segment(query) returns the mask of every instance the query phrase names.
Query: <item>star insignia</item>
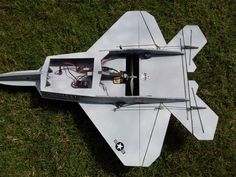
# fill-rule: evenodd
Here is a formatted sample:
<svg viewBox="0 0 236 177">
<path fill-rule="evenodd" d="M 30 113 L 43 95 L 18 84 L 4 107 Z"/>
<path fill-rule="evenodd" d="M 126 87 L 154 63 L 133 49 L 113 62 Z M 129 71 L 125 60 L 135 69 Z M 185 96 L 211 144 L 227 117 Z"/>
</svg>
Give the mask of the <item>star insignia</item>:
<svg viewBox="0 0 236 177">
<path fill-rule="evenodd" d="M 117 144 L 116 142 L 115 148 L 116 146 L 116 150 L 121 151 L 124 149 L 124 144 L 122 142 L 118 142 Z"/>
</svg>

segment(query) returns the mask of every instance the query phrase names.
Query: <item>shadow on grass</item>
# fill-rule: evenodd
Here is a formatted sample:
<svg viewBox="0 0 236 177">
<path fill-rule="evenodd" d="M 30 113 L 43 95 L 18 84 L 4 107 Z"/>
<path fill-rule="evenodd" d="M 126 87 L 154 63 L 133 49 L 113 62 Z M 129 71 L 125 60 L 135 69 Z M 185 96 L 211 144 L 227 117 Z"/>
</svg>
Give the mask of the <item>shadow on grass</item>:
<svg viewBox="0 0 236 177">
<path fill-rule="evenodd" d="M 83 140 L 85 141 L 94 157 L 97 162 L 101 165 L 103 169 L 110 173 L 120 174 L 128 172 L 131 168 L 129 167 L 125 167 L 121 162 L 116 156 L 105 140 L 94 125 L 91 120 L 90 120 L 82 109 L 82 108 L 76 105 L 78 111 L 76 113 L 75 111 L 74 119 L 75 123 L 76 123 L 79 130 L 83 136 Z M 80 115 L 81 116 L 77 116 L 79 111 Z"/>
<path fill-rule="evenodd" d="M 185 134 L 187 134 L 187 130 L 185 130 L 185 127 L 181 125 L 181 124 L 172 114 L 170 120 L 168 127 L 166 135 L 164 142 L 164 144 L 166 148 L 165 150 L 169 151 L 171 153 L 178 151 L 182 146 L 185 142 L 186 139 Z"/>
<path fill-rule="evenodd" d="M 101 165 L 103 169 L 109 173 L 114 173 L 117 175 L 121 175 L 133 169 L 132 167 L 127 167 L 123 165 L 101 135 L 94 125 L 87 116 L 81 107 L 76 103 L 45 99 L 41 98 L 38 92 L 35 88 L 31 87 L 14 87 L 4 86 L 0 85 L 0 91 L 6 92 L 12 94 L 23 92 L 21 93 L 27 92 L 31 92 L 31 107 L 41 107 L 45 109 L 48 109 L 54 112 L 58 112 L 58 110 L 65 112 L 69 111 L 72 115 L 78 129 L 78 132 L 81 133 L 83 141 L 87 144 L 96 161 Z M 183 127 L 179 126 L 180 123 L 177 122 L 174 117 L 172 117 L 169 125 L 164 143 L 165 149 L 171 153 L 179 150 L 184 142 L 183 129 Z"/>
<path fill-rule="evenodd" d="M 41 98 L 36 88 L 32 87 L 13 87 L 2 85 L 0 85 L 0 92 L 5 92 L 11 94 L 15 94 L 20 92 L 25 93 L 30 93 L 31 99 L 31 107 L 40 107 L 57 113 L 59 109 L 60 110 L 65 113 L 69 111 L 72 114 L 74 122 L 75 122 L 82 139 L 87 145 L 95 159 L 102 167 L 106 171 L 109 173 L 114 173 L 118 175 L 122 175 L 124 173 L 128 172 L 132 167 L 125 167 L 120 161 L 99 132 L 94 125 L 87 116 L 83 110 L 77 103 L 53 100 Z"/>
</svg>

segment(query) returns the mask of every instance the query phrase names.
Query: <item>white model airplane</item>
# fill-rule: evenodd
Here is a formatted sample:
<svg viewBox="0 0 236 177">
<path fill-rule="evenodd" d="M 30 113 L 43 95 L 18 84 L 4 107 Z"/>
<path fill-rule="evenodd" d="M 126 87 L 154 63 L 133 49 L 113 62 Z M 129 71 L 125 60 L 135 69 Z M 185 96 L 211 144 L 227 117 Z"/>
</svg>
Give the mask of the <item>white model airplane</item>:
<svg viewBox="0 0 236 177">
<path fill-rule="evenodd" d="M 194 81 L 188 80 L 188 72 L 194 72 L 196 68 L 193 59 L 206 43 L 206 39 L 198 26 L 192 25 L 187 25 L 167 44 L 153 16 L 144 11 L 128 11 L 86 52 L 49 56 L 45 60 L 44 65 L 38 70 L 23 71 L 6 73 L 0 75 L 0 84 L 16 86 L 35 86 L 43 98 L 77 102 L 84 110 L 123 164 L 127 166 L 150 166 L 157 158 L 160 154 L 169 121 L 172 113 L 198 140 L 212 140 L 217 126 L 218 116 L 197 96 L 198 84 Z"/>
</svg>

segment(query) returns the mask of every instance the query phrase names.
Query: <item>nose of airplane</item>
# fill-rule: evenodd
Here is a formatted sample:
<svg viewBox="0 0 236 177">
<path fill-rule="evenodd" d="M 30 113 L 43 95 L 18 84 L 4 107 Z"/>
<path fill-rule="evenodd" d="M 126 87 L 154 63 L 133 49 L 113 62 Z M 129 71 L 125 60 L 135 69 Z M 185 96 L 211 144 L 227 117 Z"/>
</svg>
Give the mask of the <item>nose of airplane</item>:
<svg viewBox="0 0 236 177">
<path fill-rule="evenodd" d="M 14 86 L 36 86 L 36 82 L 40 80 L 40 74 L 41 74 L 40 70 L 29 70 L 25 71 L 21 71 L 11 72 L 0 74 L 0 84 Z"/>
</svg>

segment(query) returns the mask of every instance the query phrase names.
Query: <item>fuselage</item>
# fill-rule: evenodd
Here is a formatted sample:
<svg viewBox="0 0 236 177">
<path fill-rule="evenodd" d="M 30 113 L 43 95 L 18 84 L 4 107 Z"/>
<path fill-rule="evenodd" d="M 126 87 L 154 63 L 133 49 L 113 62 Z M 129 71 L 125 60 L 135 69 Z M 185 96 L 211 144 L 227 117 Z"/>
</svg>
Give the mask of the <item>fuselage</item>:
<svg viewBox="0 0 236 177">
<path fill-rule="evenodd" d="M 148 104 L 155 103 L 178 102 L 182 102 L 186 101 L 186 97 L 173 97 L 169 96 L 163 97 L 157 97 L 151 94 L 148 95 L 142 94 L 142 87 L 141 80 L 148 80 L 148 76 L 140 70 L 140 60 L 156 60 L 155 56 L 171 56 L 182 55 L 183 52 L 175 51 L 148 49 L 126 49 L 98 52 L 87 52 L 71 54 L 51 56 L 47 57 L 43 66 L 39 70 L 14 72 L 4 74 L 0 75 L 0 83 L 5 85 L 28 86 L 35 86 L 43 98 L 62 100 L 67 101 L 91 103 L 108 104 Z"/>
</svg>

